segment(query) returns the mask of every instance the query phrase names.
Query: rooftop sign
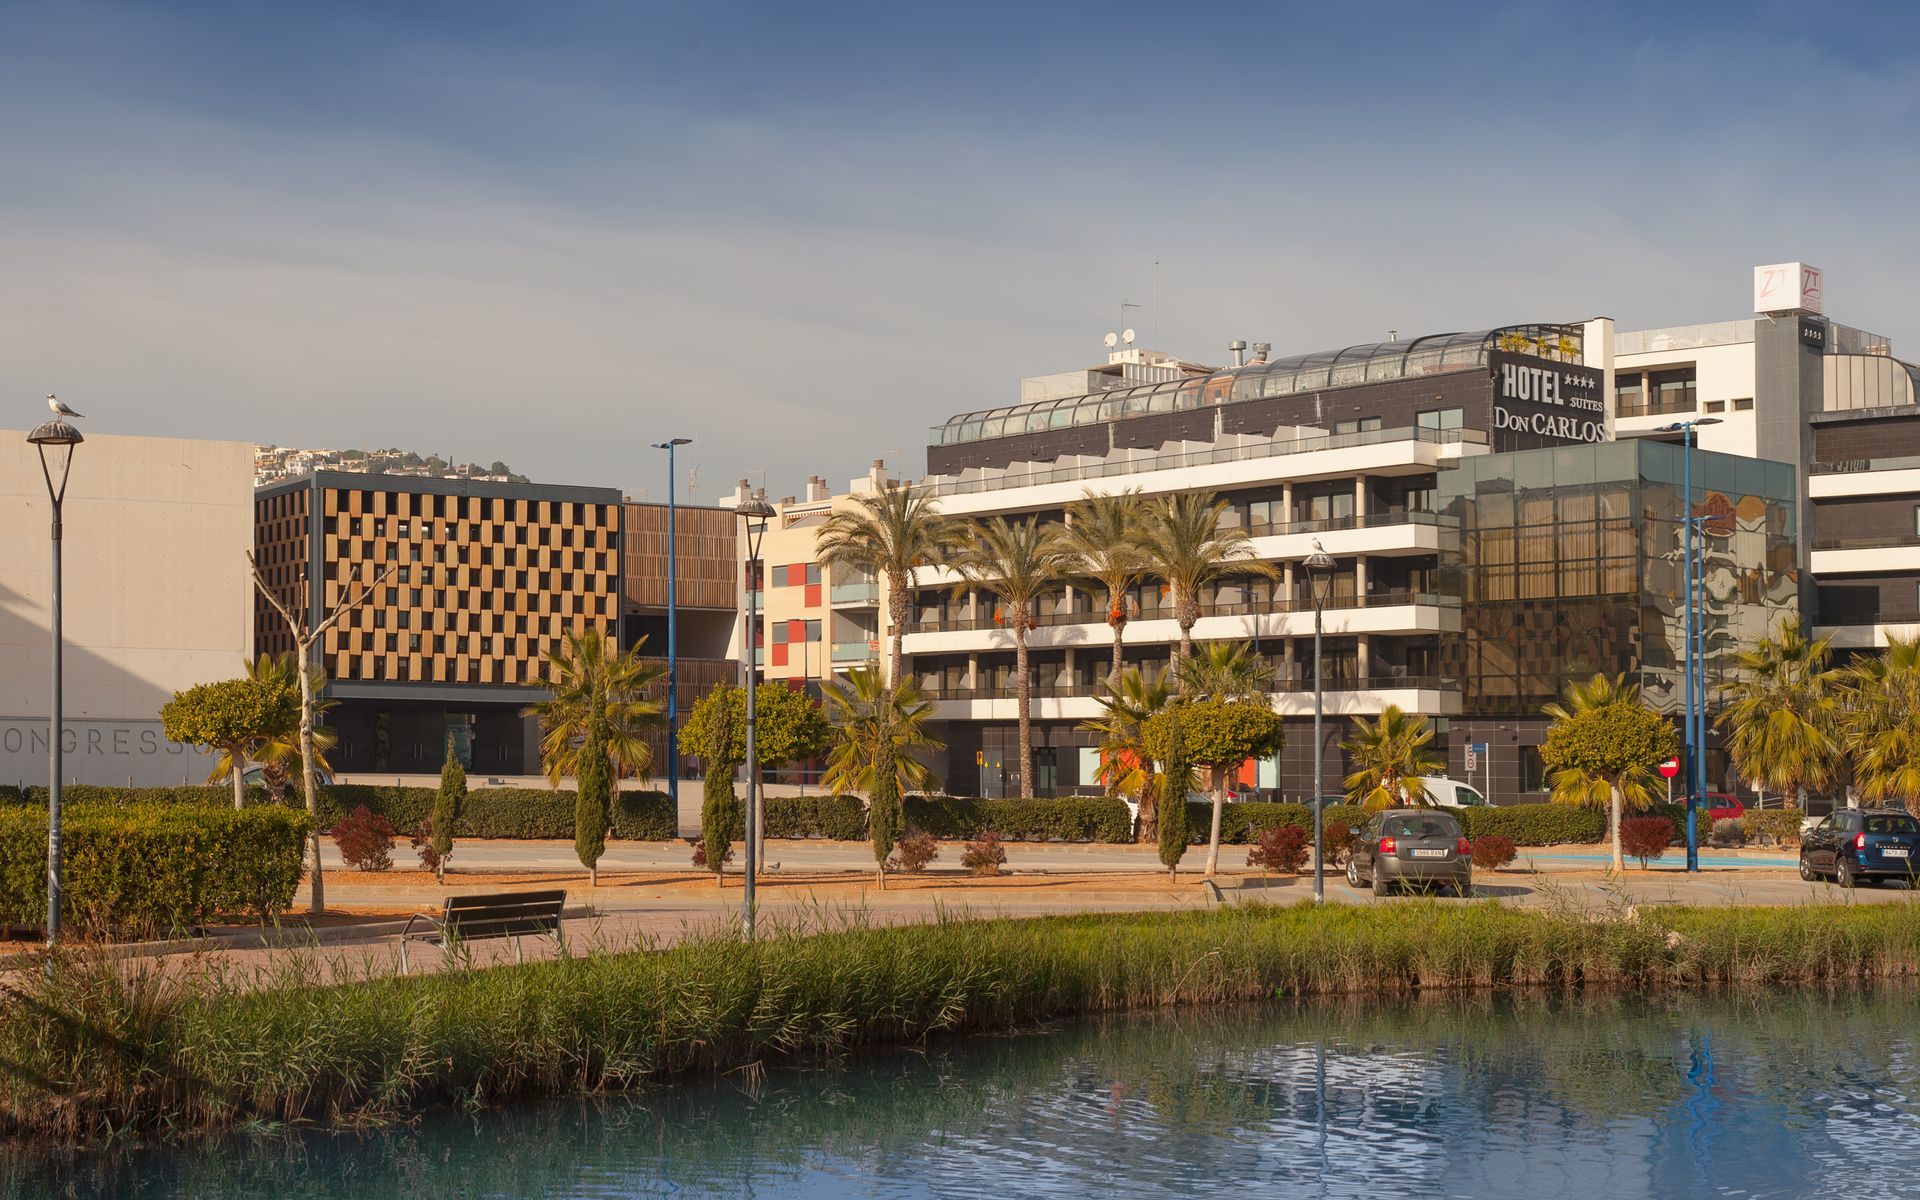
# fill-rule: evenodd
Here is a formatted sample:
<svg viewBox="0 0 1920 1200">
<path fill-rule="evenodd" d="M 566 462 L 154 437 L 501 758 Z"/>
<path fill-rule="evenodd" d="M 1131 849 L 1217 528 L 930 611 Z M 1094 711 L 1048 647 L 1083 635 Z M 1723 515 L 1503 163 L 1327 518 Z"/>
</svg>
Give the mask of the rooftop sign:
<svg viewBox="0 0 1920 1200">
<path fill-rule="evenodd" d="M 1823 277 L 1819 268 L 1796 262 L 1755 267 L 1754 272 L 1754 310 L 1760 314 L 1799 311 L 1817 314 L 1823 312 Z"/>
</svg>

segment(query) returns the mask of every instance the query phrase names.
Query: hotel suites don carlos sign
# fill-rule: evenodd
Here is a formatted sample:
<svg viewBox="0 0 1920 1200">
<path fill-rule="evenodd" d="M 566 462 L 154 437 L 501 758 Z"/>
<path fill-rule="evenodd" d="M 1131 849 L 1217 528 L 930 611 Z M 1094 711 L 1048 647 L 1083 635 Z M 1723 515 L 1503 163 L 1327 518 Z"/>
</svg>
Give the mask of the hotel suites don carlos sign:
<svg viewBox="0 0 1920 1200">
<path fill-rule="evenodd" d="M 1595 368 L 1495 350 L 1488 356 L 1493 382 L 1492 428 L 1496 436 L 1495 450 L 1526 448 L 1548 442 L 1596 443 L 1608 440 L 1602 371 Z"/>
</svg>

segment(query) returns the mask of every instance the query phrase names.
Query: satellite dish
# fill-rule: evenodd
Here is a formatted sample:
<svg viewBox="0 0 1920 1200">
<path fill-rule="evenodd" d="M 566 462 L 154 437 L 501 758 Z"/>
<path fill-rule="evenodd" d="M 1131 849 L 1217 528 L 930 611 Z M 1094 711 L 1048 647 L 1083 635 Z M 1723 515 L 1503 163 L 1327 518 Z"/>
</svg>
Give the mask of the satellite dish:
<svg viewBox="0 0 1920 1200">
<path fill-rule="evenodd" d="M 1136 335 L 1135 330 L 1128 328 L 1121 335 L 1121 340 L 1130 346 L 1135 341 Z"/>
<path fill-rule="evenodd" d="M 1108 332 L 1103 339 L 1104 344 L 1107 348 L 1112 349 L 1118 344 L 1119 338 L 1114 332 Z"/>
</svg>

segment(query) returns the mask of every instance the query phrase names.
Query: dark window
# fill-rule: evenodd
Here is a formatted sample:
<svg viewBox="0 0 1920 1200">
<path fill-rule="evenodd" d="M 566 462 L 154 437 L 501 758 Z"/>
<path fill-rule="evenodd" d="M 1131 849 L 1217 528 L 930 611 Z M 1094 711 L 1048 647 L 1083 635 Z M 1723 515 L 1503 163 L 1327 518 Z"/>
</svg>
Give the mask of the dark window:
<svg viewBox="0 0 1920 1200">
<path fill-rule="evenodd" d="M 1731 401 L 1733 411 L 1751 411 L 1754 406 L 1754 401 L 1752 397 L 1746 398 L 1736 398 Z"/>
<path fill-rule="evenodd" d="M 1913 818 L 1905 815 L 1869 815 L 1864 818 L 1865 832 L 1879 834 L 1912 834 L 1920 831 Z"/>
<path fill-rule="evenodd" d="M 1417 424 L 1420 429 L 1441 430 L 1455 430 L 1463 427 L 1464 415 L 1463 408 L 1453 408 L 1423 411 L 1417 414 Z"/>
</svg>

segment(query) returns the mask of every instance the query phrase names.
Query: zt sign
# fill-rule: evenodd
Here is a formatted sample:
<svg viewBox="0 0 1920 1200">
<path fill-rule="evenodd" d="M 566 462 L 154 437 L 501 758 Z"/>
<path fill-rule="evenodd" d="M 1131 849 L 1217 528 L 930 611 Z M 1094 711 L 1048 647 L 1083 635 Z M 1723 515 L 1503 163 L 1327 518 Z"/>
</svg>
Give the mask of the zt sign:
<svg viewBox="0 0 1920 1200">
<path fill-rule="evenodd" d="M 1823 311 L 1823 283 L 1821 269 L 1802 263 L 1795 262 L 1756 267 L 1754 274 L 1754 309 L 1758 314 L 1798 311 L 1818 314 Z"/>
</svg>

